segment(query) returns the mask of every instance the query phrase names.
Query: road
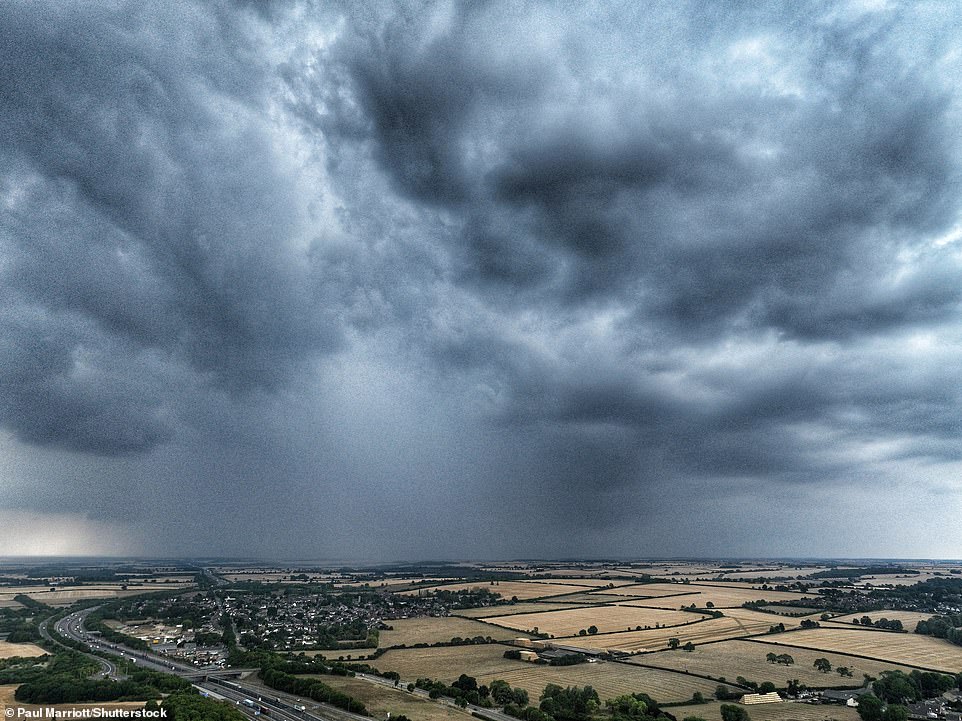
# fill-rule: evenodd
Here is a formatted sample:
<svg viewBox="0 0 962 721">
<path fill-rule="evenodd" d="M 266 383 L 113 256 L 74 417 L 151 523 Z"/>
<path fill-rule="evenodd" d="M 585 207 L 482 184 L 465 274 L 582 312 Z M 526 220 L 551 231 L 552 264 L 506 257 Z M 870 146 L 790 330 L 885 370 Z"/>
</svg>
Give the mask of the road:
<svg viewBox="0 0 962 721">
<path fill-rule="evenodd" d="M 92 649 L 128 659 L 140 667 L 167 673 L 189 679 L 198 687 L 233 700 L 240 710 L 252 717 L 266 709 L 267 715 L 287 721 L 371 721 L 370 717 L 365 717 L 312 701 L 304 701 L 246 680 L 227 681 L 219 678 L 210 678 L 205 681 L 191 679 L 204 671 L 223 672 L 220 667 L 197 668 L 180 662 L 105 641 L 87 632 L 83 626 L 84 618 L 95 609 L 91 608 L 76 612 L 61 619 L 55 626 L 56 631 L 66 637 L 89 645 Z M 96 656 L 89 656 L 111 667 L 117 673 L 116 667 L 109 661 Z M 296 706 L 305 705 L 305 710 L 297 710 Z"/>
<path fill-rule="evenodd" d="M 98 663 L 103 670 L 97 674 L 115 680 L 123 680 L 127 677 L 120 672 L 115 664 L 109 660 L 96 655 L 85 653 L 84 655 Z M 38 629 L 40 634 L 43 638 L 56 644 L 61 645 L 56 639 L 52 637 L 48 630 L 48 624 L 51 619 L 46 619 L 39 624 Z M 72 634 L 66 632 L 62 627 L 68 617 L 63 618 L 55 624 L 55 630 L 62 636 L 70 638 L 75 638 Z"/>
</svg>

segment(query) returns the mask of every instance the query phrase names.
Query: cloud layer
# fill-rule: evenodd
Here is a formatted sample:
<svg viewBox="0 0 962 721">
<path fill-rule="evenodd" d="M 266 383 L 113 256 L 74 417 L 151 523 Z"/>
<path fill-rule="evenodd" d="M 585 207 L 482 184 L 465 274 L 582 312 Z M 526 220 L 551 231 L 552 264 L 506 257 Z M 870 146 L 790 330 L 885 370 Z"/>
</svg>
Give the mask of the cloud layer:
<svg viewBox="0 0 962 721">
<path fill-rule="evenodd" d="M 900 498 L 917 483 L 919 509 L 959 509 L 962 234 L 959 207 L 959 12 L 952 4 L 848 3 L 804 6 L 600 5 L 322 4 L 179 3 L 162 7 L 8 4 L 0 12 L 0 295 L 0 406 L 10 483 L 0 505 L 138 519 L 157 552 L 393 556 L 763 553 L 774 543 L 751 506 L 789 503 L 798 553 L 958 555 L 962 549 L 906 539 L 917 515 L 891 514 L 904 550 L 889 547 L 856 524 L 830 549 L 806 509 L 833 496 L 847 500 L 828 513 L 836 522 L 879 493 Z M 251 516 L 286 519 L 288 531 L 255 543 L 243 529 Z M 435 531 L 413 537 L 429 518 Z"/>
</svg>

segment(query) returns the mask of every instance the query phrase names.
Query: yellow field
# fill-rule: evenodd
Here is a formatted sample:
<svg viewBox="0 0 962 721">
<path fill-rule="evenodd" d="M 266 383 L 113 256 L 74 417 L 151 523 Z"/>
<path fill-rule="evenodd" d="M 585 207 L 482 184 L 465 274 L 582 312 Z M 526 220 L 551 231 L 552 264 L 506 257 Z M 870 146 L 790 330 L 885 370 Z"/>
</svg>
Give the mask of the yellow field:
<svg viewBox="0 0 962 721">
<path fill-rule="evenodd" d="M 496 674 L 522 666 L 530 665 L 525 662 L 503 658 L 503 653 L 511 647 L 499 644 L 486 645 L 396 650 L 389 650 L 377 659 L 374 665 L 381 671 L 396 671 L 406 682 L 415 680 L 419 677 L 429 677 L 450 682 L 463 673 L 478 677 L 484 675 Z"/>
<path fill-rule="evenodd" d="M 417 721 L 471 721 L 471 714 L 408 692 L 404 690 L 398 690 L 360 679 L 326 675 L 319 678 L 325 683 L 361 701 L 376 718 L 384 718 L 388 712 L 393 718 L 402 714 Z"/>
<path fill-rule="evenodd" d="M 430 591 L 442 590 L 453 591 L 459 591 L 478 588 L 482 588 L 496 594 L 500 594 L 506 600 L 516 597 L 520 600 L 528 600 L 536 598 L 556 596 L 585 590 L 591 587 L 587 585 L 576 585 L 540 582 L 536 581 L 503 581 L 492 583 L 483 581 L 478 582 L 448 584 L 431 588 Z M 398 592 L 407 595 L 417 595 L 418 590 Z"/>
<path fill-rule="evenodd" d="M 638 626 L 644 627 L 667 626 L 689 623 L 704 617 L 690 612 L 621 606 L 603 606 L 525 614 L 520 616 L 496 616 L 485 618 L 486 621 L 514 629 L 523 630 L 538 628 L 539 632 L 561 637 L 577 635 L 579 631 L 593 625 L 602 633 L 632 629 Z"/>
<path fill-rule="evenodd" d="M 535 612 L 567 609 L 572 608 L 584 608 L 585 604 L 571 603 L 529 602 L 455 610 L 451 611 L 453 615 L 471 618 L 481 618 L 494 615 L 502 616 Z"/>
<path fill-rule="evenodd" d="M 393 626 L 395 630 L 383 630 L 379 632 L 379 646 L 386 647 L 404 644 L 409 646 L 418 643 L 448 642 L 454 637 L 471 638 L 475 636 L 490 637 L 500 641 L 526 635 L 510 628 L 501 628 L 474 620 L 456 617 L 423 617 L 418 618 L 387 620 L 387 624 Z"/>
<path fill-rule="evenodd" d="M 563 687 L 589 685 L 596 689 L 602 701 L 622 695 L 643 691 L 662 703 L 689 700 L 697 690 L 707 697 L 713 695 L 718 683 L 674 672 L 643 668 L 615 662 L 581 663 L 575 666 L 555 667 L 527 663 L 514 669 L 478 677 L 479 683 L 489 684 L 498 677 L 517 687 L 524 688 L 535 704 L 547 684 L 552 683 Z"/>
<path fill-rule="evenodd" d="M 673 597 L 672 602 L 680 606 L 694 603 L 699 607 L 705 607 L 709 601 L 719 608 L 739 607 L 745 602 L 763 599 L 774 602 L 805 599 L 813 597 L 797 593 L 755 589 L 742 585 L 711 585 L 710 584 L 654 584 L 627 586 L 609 591 L 611 593 L 644 596 L 654 596 L 662 598 L 666 595 L 677 594 L 687 595 Z M 647 601 L 635 601 L 633 605 L 651 605 Z"/>
<path fill-rule="evenodd" d="M 557 667 L 539 665 L 502 658 L 507 646 L 488 645 L 484 646 L 396 650 L 388 651 L 374 663 L 380 671 L 397 671 L 405 684 L 420 677 L 429 677 L 450 682 L 462 673 L 476 677 L 480 683 L 489 684 L 492 680 L 500 678 L 528 691 L 533 700 L 537 700 L 547 683 L 555 683 L 562 686 L 591 684 L 603 699 L 643 690 L 659 700 L 668 701 L 689 699 L 696 690 L 708 695 L 713 692 L 717 683 L 669 671 L 661 671 L 612 662 L 586 663 L 575 666 Z"/>
<path fill-rule="evenodd" d="M 176 583 L 167 583 L 121 584 L 117 583 L 79 586 L 56 586 L 54 591 L 50 590 L 51 586 L 37 586 L 5 587 L 0 590 L 0 603 L 13 600 L 16 595 L 23 594 L 37 601 L 53 606 L 65 606 L 82 599 L 117 598 L 153 591 L 166 591 L 180 587 L 186 588 L 188 584 Z M 123 589 L 121 585 L 126 585 L 128 589 Z"/>
<path fill-rule="evenodd" d="M 892 633 L 853 629 L 823 628 L 799 631 L 756 638 L 758 642 L 860 655 L 893 663 L 911 665 L 934 670 L 956 673 L 962 668 L 962 647 L 954 645 L 945 640 L 911 633 Z"/>
<path fill-rule="evenodd" d="M 857 620 L 866 615 L 870 617 L 873 621 L 877 621 L 883 618 L 890 620 L 897 620 L 901 621 L 905 629 L 913 632 L 916 625 L 919 621 L 927 620 L 936 614 L 897 610 L 881 610 L 864 613 L 851 614 L 832 618 L 832 622 L 837 622 L 852 625 L 852 619 Z"/>
<path fill-rule="evenodd" d="M 30 643 L 10 643 L 6 641 L 0 641 L 0 658 L 23 657 L 37 657 L 48 653 L 38 646 Z"/>
<path fill-rule="evenodd" d="M 63 712 L 72 709 L 142 709 L 146 702 L 123 702 L 68 704 L 59 704 L 50 706 L 26 704 L 21 704 L 15 700 L 14 695 L 17 685 L 0 685 L 0 714 L 4 714 L 7 709 L 16 709 L 21 708 L 29 710 L 35 713 L 43 713 L 43 709 L 50 708 Z M 11 714 L 11 718 L 15 717 Z"/>
<path fill-rule="evenodd" d="M 734 679 L 740 675 L 757 682 L 771 681 L 780 687 L 787 685 L 788 680 L 797 678 L 804 684 L 814 687 L 842 686 L 848 683 L 854 686 L 860 685 L 865 673 L 876 676 L 885 670 L 896 669 L 909 670 L 894 664 L 811 650 L 791 648 L 786 650 L 795 660 L 795 664 L 790 666 L 769 663 L 764 657 L 770 652 L 782 653 L 786 651 L 772 649 L 768 646 L 752 642 L 737 640 L 698 646 L 692 652 L 666 651 L 633 658 L 637 662 L 705 675 Z M 834 670 L 827 674 L 817 671 L 812 665 L 817 658 L 827 658 L 834 668 L 845 665 L 854 673 L 852 678 L 841 678 Z"/>
<path fill-rule="evenodd" d="M 608 603 L 623 604 L 627 601 L 636 600 L 646 600 L 644 596 L 630 595 L 616 595 L 616 589 L 605 589 L 601 591 L 583 593 L 567 594 L 563 596 L 555 597 L 560 601 L 570 602 L 573 604 L 585 605 L 610 604 Z M 659 605 L 672 609 L 678 608 L 676 605 L 667 600 Z"/>
<path fill-rule="evenodd" d="M 665 649 L 670 638 L 678 638 L 682 646 L 689 641 L 696 644 L 767 632 L 771 624 L 770 620 L 759 621 L 741 620 L 729 617 L 713 618 L 688 626 L 608 634 L 603 636 L 573 637 L 556 640 L 572 645 L 601 650 L 616 650 L 628 652 L 642 652 L 659 651 Z"/>
<path fill-rule="evenodd" d="M 745 707 L 753 721 L 861 721 L 856 709 L 838 705 L 819 705 L 785 702 Z M 720 703 L 712 702 L 707 704 L 673 707 L 668 709 L 677 719 L 683 719 L 688 716 L 695 716 L 711 721 L 721 721 Z"/>
</svg>

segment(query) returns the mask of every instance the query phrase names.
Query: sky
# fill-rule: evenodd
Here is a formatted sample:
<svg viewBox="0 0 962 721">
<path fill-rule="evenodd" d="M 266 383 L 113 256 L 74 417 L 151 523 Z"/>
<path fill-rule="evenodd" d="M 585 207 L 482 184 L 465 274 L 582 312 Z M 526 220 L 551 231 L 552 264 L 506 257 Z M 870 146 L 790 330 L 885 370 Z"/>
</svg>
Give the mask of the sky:
<svg viewBox="0 0 962 721">
<path fill-rule="evenodd" d="M 8 554 L 221 555 L 267 558 L 420 559 L 697 556 L 962 557 L 962 202 L 960 196 L 962 9 L 956 2 L 436 2 L 111 2 L 10 0 L 0 6 L 0 550 Z"/>
</svg>

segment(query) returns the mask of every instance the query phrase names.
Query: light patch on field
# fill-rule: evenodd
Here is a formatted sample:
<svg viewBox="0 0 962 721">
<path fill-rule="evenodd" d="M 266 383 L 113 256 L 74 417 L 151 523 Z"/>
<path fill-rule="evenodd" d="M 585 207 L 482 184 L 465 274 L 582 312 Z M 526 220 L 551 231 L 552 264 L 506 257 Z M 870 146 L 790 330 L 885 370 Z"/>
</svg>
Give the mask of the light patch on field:
<svg viewBox="0 0 962 721">
<path fill-rule="evenodd" d="M 490 637 L 496 640 L 505 640 L 526 635 L 507 628 L 502 628 L 478 621 L 456 617 L 422 617 L 406 619 L 396 619 L 384 621 L 395 630 L 383 630 L 379 632 L 379 647 L 388 647 L 403 644 L 409 646 L 419 643 L 449 642 L 453 637 L 472 638 L 477 636 Z"/>
<path fill-rule="evenodd" d="M 767 653 L 782 653 L 766 645 L 745 641 L 734 640 L 698 646 L 692 651 L 670 650 L 633 658 L 631 661 L 716 677 L 734 678 L 740 675 L 758 682 L 771 681 L 779 687 L 785 687 L 790 679 L 797 679 L 811 687 L 834 687 L 846 685 L 859 686 L 865 673 L 878 677 L 883 670 L 900 669 L 906 671 L 910 669 L 893 664 L 820 651 L 793 648 L 788 650 L 796 662 L 792 665 L 771 664 L 765 658 Z M 815 669 L 813 665 L 816 658 L 827 658 L 834 668 L 830 673 L 823 673 Z M 840 666 L 848 667 L 854 675 L 850 678 L 840 676 L 833 670 Z"/>
<path fill-rule="evenodd" d="M 762 704 L 746 708 L 753 721 L 860 721 L 857 710 L 839 705 L 816 705 L 788 702 L 782 703 Z M 680 720 L 689 716 L 695 716 L 711 721 L 721 721 L 720 703 L 712 702 L 704 704 L 674 707 L 668 710 Z"/>
<path fill-rule="evenodd" d="M 483 619 L 489 622 L 520 630 L 532 630 L 536 627 L 540 633 L 547 633 L 553 636 L 572 636 L 593 625 L 602 633 L 617 631 L 624 631 L 638 627 L 673 626 L 701 620 L 704 616 L 688 612 L 623 606 L 602 606 L 527 614 L 519 616 L 494 616 Z"/>
<path fill-rule="evenodd" d="M 66 606 L 78 600 L 118 598 L 153 591 L 164 591 L 184 585 L 160 584 L 123 584 L 119 583 L 77 586 L 27 586 L 11 587 L 3 590 L 0 594 L 0 600 L 12 600 L 14 596 L 22 594 L 42 603 L 52 606 Z"/>
<path fill-rule="evenodd" d="M 0 641 L 0 658 L 25 657 L 38 657 L 48 653 L 41 648 L 31 643 L 10 643 L 6 641 Z"/>
<path fill-rule="evenodd" d="M 143 546 L 134 529 L 121 523 L 96 521 L 79 514 L 42 512 L 0 509 L 0 546 L 5 556 L 87 556 L 136 555 L 142 552 Z"/>
<path fill-rule="evenodd" d="M 956 646 L 945 640 L 909 633 L 896 633 L 856 629 L 853 625 L 852 630 L 839 628 L 824 628 L 796 631 L 789 634 L 778 634 L 754 639 L 761 643 L 816 649 L 864 656 L 875 659 L 951 673 L 957 673 L 962 666 L 962 647 Z"/>
</svg>

